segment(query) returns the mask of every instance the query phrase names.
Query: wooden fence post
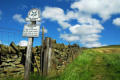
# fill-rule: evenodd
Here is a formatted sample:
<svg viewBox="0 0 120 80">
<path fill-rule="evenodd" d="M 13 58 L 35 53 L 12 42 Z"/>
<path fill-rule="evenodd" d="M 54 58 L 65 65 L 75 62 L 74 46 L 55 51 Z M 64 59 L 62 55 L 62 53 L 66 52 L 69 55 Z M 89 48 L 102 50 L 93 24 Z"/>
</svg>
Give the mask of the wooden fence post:
<svg viewBox="0 0 120 80">
<path fill-rule="evenodd" d="M 42 27 L 42 44 L 41 48 L 42 46 L 41 51 L 40 57 L 41 55 L 40 60 L 40 64 L 41 74 L 43 74 L 43 65 L 44 53 L 44 27 Z"/>
<path fill-rule="evenodd" d="M 43 64 L 43 75 L 46 76 L 47 74 L 47 65 L 48 61 L 47 63 L 47 57 L 48 57 L 47 55 L 48 51 L 47 50 L 48 38 L 45 38 L 45 47 L 44 51 Z"/>
<path fill-rule="evenodd" d="M 48 75 L 51 70 L 51 63 L 52 51 L 52 42 L 51 38 L 49 38 L 49 42 L 48 51 L 48 70 L 47 68 L 48 72 L 47 71 Z"/>
<path fill-rule="evenodd" d="M 52 50 L 51 43 L 52 45 L 51 39 L 47 37 L 46 39 L 45 37 L 45 47 L 43 53 L 44 53 L 42 57 L 43 57 L 42 60 L 43 58 L 42 62 L 43 60 L 43 74 L 41 75 L 46 76 L 47 76 L 50 71 L 51 67 L 50 69 L 51 65 L 51 54 Z"/>
</svg>

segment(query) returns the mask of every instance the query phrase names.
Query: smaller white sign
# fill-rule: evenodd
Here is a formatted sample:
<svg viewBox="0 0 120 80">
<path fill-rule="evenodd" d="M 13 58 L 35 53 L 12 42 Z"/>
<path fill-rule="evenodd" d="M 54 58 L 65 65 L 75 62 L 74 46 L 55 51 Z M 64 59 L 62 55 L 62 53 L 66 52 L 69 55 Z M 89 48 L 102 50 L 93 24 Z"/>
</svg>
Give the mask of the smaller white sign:
<svg viewBox="0 0 120 80">
<path fill-rule="evenodd" d="M 40 27 L 39 25 L 24 25 L 23 36 L 24 37 L 39 37 Z"/>
<path fill-rule="evenodd" d="M 31 9 L 28 13 L 28 18 L 27 16 L 26 21 L 40 21 L 40 10 L 38 9 Z"/>
</svg>

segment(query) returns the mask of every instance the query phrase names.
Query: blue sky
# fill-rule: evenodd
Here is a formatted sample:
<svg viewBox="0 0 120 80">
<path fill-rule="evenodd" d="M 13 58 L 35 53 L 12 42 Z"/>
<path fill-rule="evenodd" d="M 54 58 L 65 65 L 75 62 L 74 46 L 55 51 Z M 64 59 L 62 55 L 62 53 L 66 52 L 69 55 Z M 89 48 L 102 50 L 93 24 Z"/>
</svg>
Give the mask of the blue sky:
<svg viewBox="0 0 120 80">
<path fill-rule="evenodd" d="M 0 32 L 0 39 L 1 39 L 0 43 L 6 44 L 10 44 L 8 42 L 14 41 L 16 44 L 25 45 L 26 45 L 27 39 L 22 37 L 22 31 L 25 24 L 26 24 L 25 19 L 27 16 L 29 10 L 33 8 L 37 8 L 40 9 L 41 13 L 41 18 L 40 27 L 44 26 L 46 30 L 46 34 L 45 35 L 57 40 L 57 42 L 62 43 L 68 44 L 68 42 L 72 43 L 76 43 L 80 45 L 80 46 L 91 47 L 98 47 L 108 45 L 119 45 L 120 43 L 120 36 L 119 38 L 120 32 L 120 1 L 118 0 L 0 0 Z M 40 45 L 41 41 L 41 35 L 39 38 L 35 38 L 34 42 L 34 46 L 36 45 Z"/>
</svg>

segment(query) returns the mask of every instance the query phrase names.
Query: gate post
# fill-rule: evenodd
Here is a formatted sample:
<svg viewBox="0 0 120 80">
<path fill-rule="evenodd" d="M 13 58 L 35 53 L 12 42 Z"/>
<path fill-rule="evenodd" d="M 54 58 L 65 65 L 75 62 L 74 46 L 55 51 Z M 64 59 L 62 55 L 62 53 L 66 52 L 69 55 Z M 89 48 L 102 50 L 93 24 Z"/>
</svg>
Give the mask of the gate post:
<svg viewBox="0 0 120 80">
<path fill-rule="evenodd" d="M 43 70 L 42 68 L 43 73 L 42 74 L 43 76 L 47 76 L 50 71 L 51 67 L 51 56 L 52 48 L 51 44 L 52 46 L 51 38 L 46 37 L 45 39 L 45 43 L 44 50 L 42 54 L 44 55 L 42 57 L 43 61 L 42 59 L 43 63 L 42 61 L 43 65 Z"/>
</svg>

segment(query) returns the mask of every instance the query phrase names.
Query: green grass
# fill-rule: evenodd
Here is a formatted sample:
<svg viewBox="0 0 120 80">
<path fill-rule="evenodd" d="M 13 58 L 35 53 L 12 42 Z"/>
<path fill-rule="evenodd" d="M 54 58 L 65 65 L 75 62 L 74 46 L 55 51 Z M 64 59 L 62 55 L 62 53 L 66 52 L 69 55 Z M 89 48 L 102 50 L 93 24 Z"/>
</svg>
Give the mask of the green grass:
<svg viewBox="0 0 120 80">
<path fill-rule="evenodd" d="M 53 80 L 120 80 L 120 53 L 109 54 L 101 53 L 96 52 L 92 50 L 85 50 L 80 56 L 79 55 L 75 61 L 74 59 L 74 62 L 69 65 L 68 66 L 65 70 L 64 73 L 63 73 L 58 77 L 54 79 L 50 79 Z"/>
<path fill-rule="evenodd" d="M 107 70 L 106 76 L 108 79 L 106 80 L 114 80 L 112 79 L 116 80 L 120 80 L 120 53 L 118 54 L 117 52 L 116 54 L 112 54 L 106 55 L 104 56 L 104 60 L 106 64 Z"/>
<path fill-rule="evenodd" d="M 79 55 L 71 64 L 67 65 L 66 70 L 65 68 L 64 72 L 57 76 L 50 78 L 42 77 L 36 74 L 32 74 L 30 78 L 30 80 L 120 80 L 120 53 L 112 53 L 110 54 L 100 53 L 90 49 L 88 50 L 86 50 L 82 52 L 83 53 Z M 7 79 L 10 80 L 20 80 L 18 79 Z"/>
<path fill-rule="evenodd" d="M 63 73 L 57 78 L 53 80 L 90 80 L 92 74 L 89 68 L 94 60 L 94 59 L 97 55 L 92 53 L 94 53 L 94 52 L 89 50 L 85 50 L 87 51 L 84 51 L 81 55 L 77 57 L 78 58 L 74 60 L 73 63 L 72 63 L 69 65 L 68 66 L 65 70 L 64 73 Z"/>
</svg>

